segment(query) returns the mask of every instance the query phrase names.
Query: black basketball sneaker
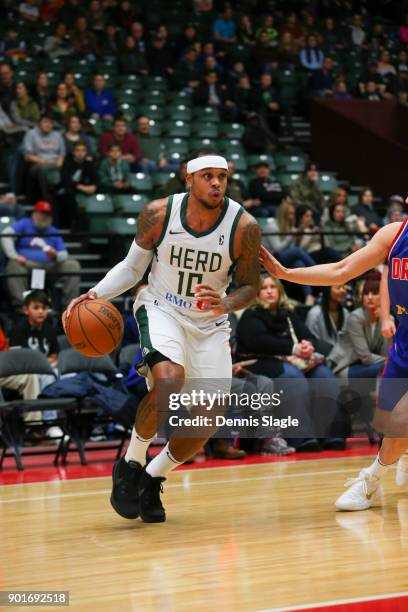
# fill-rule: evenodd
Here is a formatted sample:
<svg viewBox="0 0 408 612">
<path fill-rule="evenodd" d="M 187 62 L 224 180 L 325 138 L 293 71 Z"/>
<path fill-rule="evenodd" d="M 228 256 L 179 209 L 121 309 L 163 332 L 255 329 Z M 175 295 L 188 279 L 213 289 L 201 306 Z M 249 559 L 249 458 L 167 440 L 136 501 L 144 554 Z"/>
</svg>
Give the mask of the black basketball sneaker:
<svg viewBox="0 0 408 612">
<path fill-rule="evenodd" d="M 160 495 L 163 491 L 162 483 L 167 479 L 163 477 L 153 477 L 143 468 L 139 482 L 139 508 L 140 516 L 144 522 L 154 523 L 157 522 L 164 522 L 166 518 L 165 510 L 161 502 Z"/>
<path fill-rule="evenodd" d="M 139 515 L 139 484 L 142 472 L 142 467 L 138 462 L 130 460 L 128 463 L 124 457 L 114 463 L 112 474 L 113 483 L 110 501 L 113 508 L 120 516 L 130 519 L 136 519 Z"/>
</svg>

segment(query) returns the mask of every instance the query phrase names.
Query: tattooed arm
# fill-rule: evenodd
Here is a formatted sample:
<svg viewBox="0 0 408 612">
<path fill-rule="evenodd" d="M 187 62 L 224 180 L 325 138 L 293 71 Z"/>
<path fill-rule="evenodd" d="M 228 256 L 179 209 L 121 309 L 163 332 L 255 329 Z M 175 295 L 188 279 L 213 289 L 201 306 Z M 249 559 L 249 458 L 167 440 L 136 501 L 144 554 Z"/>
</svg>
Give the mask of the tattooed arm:
<svg viewBox="0 0 408 612">
<path fill-rule="evenodd" d="M 223 298 L 209 286 L 203 285 L 196 285 L 196 297 L 202 300 L 202 310 L 207 310 L 219 315 L 229 313 L 244 308 L 254 302 L 258 293 L 260 278 L 259 252 L 261 241 L 261 233 L 259 225 L 251 215 L 245 212 L 241 217 L 234 239 L 234 252 L 236 263 L 236 278 L 237 288 L 227 296 Z"/>
<path fill-rule="evenodd" d="M 154 246 L 160 237 L 166 212 L 168 198 L 152 201 L 144 206 L 137 220 L 137 229 L 136 236 L 125 259 L 112 268 L 98 284 L 86 293 L 71 301 L 63 318 L 63 323 L 65 327 L 65 318 L 70 316 L 72 308 L 81 301 L 98 297 L 105 299 L 111 299 L 123 293 L 131 288 L 142 278 L 152 259 Z"/>
</svg>

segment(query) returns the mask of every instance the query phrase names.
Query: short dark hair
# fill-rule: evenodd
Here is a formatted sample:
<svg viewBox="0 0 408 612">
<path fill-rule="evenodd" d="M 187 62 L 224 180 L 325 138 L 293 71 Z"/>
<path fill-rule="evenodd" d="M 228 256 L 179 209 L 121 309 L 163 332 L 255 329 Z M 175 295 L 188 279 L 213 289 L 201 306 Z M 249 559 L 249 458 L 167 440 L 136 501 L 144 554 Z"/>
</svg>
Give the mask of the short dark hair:
<svg viewBox="0 0 408 612">
<path fill-rule="evenodd" d="M 121 146 L 120 145 L 116 143 L 113 143 L 108 146 L 108 151 L 109 153 L 112 149 L 117 148 L 120 150 L 122 150 Z"/>
<path fill-rule="evenodd" d="M 34 302 L 39 302 L 44 306 L 51 307 L 51 300 L 49 296 L 45 291 L 41 290 L 33 290 L 24 298 L 23 305 L 27 307 Z"/>
<path fill-rule="evenodd" d="M 73 149 L 74 150 L 79 147 L 85 147 L 87 150 L 87 145 L 86 143 L 82 141 L 79 141 L 74 144 Z"/>
<path fill-rule="evenodd" d="M 306 204 L 300 204 L 296 209 L 296 219 L 295 223 L 297 227 L 298 226 L 303 215 L 309 211 L 313 212 L 313 208 L 310 206 Z"/>
<path fill-rule="evenodd" d="M 127 120 L 124 116 L 121 115 L 114 118 L 113 124 L 118 123 L 116 122 L 121 122 L 126 124 L 127 125 L 128 125 L 128 121 Z"/>
<path fill-rule="evenodd" d="M 208 148 L 204 147 L 203 147 L 192 152 L 189 157 L 188 161 L 190 161 L 199 157 L 202 157 L 208 155 L 215 155 L 222 156 L 222 155 L 217 149 L 209 147 Z"/>
</svg>

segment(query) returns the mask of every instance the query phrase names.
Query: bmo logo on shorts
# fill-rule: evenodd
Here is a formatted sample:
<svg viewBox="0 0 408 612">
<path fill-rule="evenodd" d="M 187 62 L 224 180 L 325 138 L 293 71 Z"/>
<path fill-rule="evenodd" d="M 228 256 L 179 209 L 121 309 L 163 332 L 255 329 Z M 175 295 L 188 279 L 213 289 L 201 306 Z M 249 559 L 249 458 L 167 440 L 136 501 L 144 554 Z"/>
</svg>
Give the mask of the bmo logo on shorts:
<svg viewBox="0 0 408 612">
<path fill-rule="evenodd" d="M 168 291 L 165 295 L 165 299 L 169 302 L 179 307 L 185 308 L 188 309 L 192 308 L 192 302 L 184 299 L 173 294 L 169 292 Z"/>
</svg>

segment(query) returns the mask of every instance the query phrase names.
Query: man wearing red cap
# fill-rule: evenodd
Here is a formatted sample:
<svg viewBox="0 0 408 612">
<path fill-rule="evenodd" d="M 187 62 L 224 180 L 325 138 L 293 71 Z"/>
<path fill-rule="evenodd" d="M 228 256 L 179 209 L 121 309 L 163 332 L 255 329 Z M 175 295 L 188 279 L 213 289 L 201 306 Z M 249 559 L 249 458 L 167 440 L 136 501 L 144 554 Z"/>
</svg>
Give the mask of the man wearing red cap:
<svg viewBox="0 0 408 612">
<path fill-rule="evenodd" d="M 1 241 L 2 248 L 9 260 L 6 267 L 6 273 L 11 275 L 28 273 L 34 268 L 41 268 L 51 273 L 61 274 L 63 282 L 62 295 L 62 306 L 65 307 L 79 292 L 79 276 L 69 276 L 63 277 L 64 273 L 80 272 L 80 266 L 77 261 L 69 258 L 64 242 L 56 227 L 52 225 L 52 205 L 46 201 L 38 201 L 34 207 L 31 217 L 25 217 L 17 221 L 3 230 Z M 20 308 L 23 302 L 23 292 L 28 289 L 28 283 L 27 276 L 14 277 L 10 276 L 8 280 L 8 288 L 13 307 Z"/>
</svg>

